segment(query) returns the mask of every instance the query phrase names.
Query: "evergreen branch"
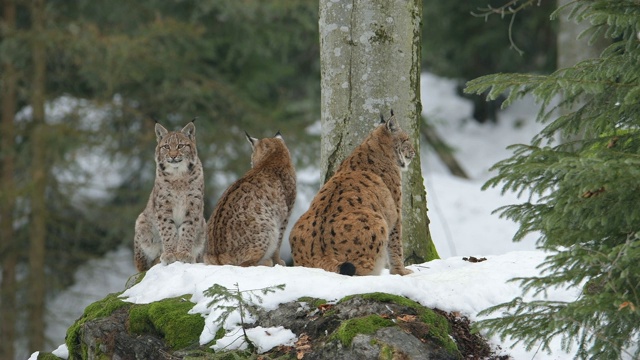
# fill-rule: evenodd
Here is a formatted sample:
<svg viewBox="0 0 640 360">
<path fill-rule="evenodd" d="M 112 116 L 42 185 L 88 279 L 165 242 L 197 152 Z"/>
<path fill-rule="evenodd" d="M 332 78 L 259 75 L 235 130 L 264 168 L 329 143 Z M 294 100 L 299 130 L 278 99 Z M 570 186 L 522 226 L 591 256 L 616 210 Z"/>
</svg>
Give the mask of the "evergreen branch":
<svg viewBox="0 0 640 360">
<path fill-rule="evenodd" d="M 229 289 L 219 284 L 215 284 L 203 292 L 204 295 L 213 299 L 207 305 L 208 308 L 214 307 L 222 312 L 214 322 L 219 328 L 223 328 L 230 315 L 237 312 L 240 318 L 240 325 L 244 342 L 248 345 L 250 351 L 255 352 L 255 346 L 248 336 L 246 329 L 247 319 L 252 316 L 255 316 L 255 305 L 263 302 L 262 296 L 274 293 L 279 290 L 284 290 L 286 285 L 282 284 L 267 287 L 260 289 L 240 290 L 238 283 L 234 284 L 235 289 Z M 238 339 L 235 339 L 230 345 Z"/>
</svg>

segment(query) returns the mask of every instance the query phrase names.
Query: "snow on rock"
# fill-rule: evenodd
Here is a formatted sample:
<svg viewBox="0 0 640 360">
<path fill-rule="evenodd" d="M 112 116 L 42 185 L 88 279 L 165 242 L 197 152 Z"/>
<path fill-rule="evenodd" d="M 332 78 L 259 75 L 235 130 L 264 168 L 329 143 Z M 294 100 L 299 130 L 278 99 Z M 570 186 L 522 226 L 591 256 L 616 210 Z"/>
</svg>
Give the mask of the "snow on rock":
<svg viewBox="0 0 640 360">
<path fill-rule="evenodd" d="M 218 318 L 218 313 L 209 309 L 207 305 L 211 300 L 202 293 L 216 283 L 231 289 L 237 285 L 240 290 L 261 289 L 282 284 L 286 285 L 284 290 L 262 295 L 263 302 L 259 305 L 267 310 L 274 309 L 280 304 L 296 300 L 306 296 L 336 301 L 348 295 L 376 292 L 384 292 L 408 297 L 428 307 L 460 312 L 473 320 L 477 320 L 477 313 L 485 308 L 509 301 L 522 294 L 519 284 L 507 280 L 516 277 L 534 276 L 539 273 L 537 267 L 547 255 L 539 251 L 521 251 L 495 256 L 488 256 L 486 261 L 475 263 L 465 261 L 461 258 L 451 258 L 410 266 L 415 273 L 407 276 L 392 275 L 348 277 L 320 270 L 300 267 L 259 267 L 211 266 L 200 264 L 173 263 L 167 266 L 157 265 L 150 269 L 140 283 L 125 291 L 121 296 L 123 300 L 134 303 L 147 303 L 192 293 L 193 308 L 191 313 L 200 313 L 205 319 L 205 326 L 200 338 L 201 345 L 211 341 L 218 329 L 215 323 Z M 288 334 L 284 329 L 253 329 L 250 338 L 266 351 L 274 346 L 294 341 L 295 335 Z M 219 341 L 215 348 L 233 348 L 242 346 L 242 341 L 233 342 L 240 331 L 239 316 L 230 316 L 224 326 L 232 334 Z M 549 289 L 548 299 L 570 301 L 578 295 L 577 289 Z"/>
</svg>

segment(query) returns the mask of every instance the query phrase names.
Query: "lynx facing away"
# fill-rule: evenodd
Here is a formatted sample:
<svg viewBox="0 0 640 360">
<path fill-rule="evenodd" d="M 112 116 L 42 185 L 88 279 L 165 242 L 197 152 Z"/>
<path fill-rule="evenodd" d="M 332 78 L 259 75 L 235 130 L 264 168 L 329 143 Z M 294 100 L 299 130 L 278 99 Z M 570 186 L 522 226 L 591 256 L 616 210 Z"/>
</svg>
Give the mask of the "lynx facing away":
<svg viewBox="0 0 640 360">
<path fill-rule="evenodd" d="M 197 154 L 194 123 L 190 122 L 180 132 L 169 132 L 160 124 L 154 125 L 158 143 L 155 150 L 156 174 L 154 186 L 146 207 L 137 219 L 135 226 L 134 251 L 134 261 L 138 271 L 147 270 L 160 260 L 164 265 L 177 261 L 192 263 L 202 254 L 205 238 L 205 219 L 203 215 L 204 185 L 203 168 Z"/>
<path fill-rule="evenodd" d="M 313 200 L 308 211 L 295 223 L 290 235 L 290 243 L 295 266 L 315 267 L 347 275 L 377 275 L 389 264 L 391 274 L 407 275 L 413 272 L 404 267 L 401 235 L 402 214 L 401 195 L 401 170 L 406 170 L 415 153 L 409 137 L 399 126 L 392 112 L 392 116 L 376 128 L 341 164 L 337 171 L 322 187 Z"/>
<path fill-rule="evenodd" d="M 227 264 L 245 266 L 284 264 L 279 255 L 282 238 L 296 198 L 296 176 L 289 152 L 279 132 L 274 137 L 260 140 L 247 136 L 253 150 L 251 159 L 252 167 L 247 173 L 228 188 L 220 199 L 207 225 L 207 248 L 204 258 L 205 263 L 223 265 Z"/>
</svg>

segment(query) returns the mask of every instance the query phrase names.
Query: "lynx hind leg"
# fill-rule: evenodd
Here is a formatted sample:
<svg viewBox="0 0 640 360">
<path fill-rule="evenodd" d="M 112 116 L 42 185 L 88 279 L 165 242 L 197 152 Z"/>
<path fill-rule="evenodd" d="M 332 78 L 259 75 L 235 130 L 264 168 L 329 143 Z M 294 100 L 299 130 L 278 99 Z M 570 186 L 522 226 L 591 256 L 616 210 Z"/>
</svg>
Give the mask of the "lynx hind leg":
<svg viewBox="0 0 640 360">
<path fill-rule="evenodd" d="M 397 229 L 401 224 L 400 222 L 392 232 L 390 236 L 387 250 L 389 258 L 390 266 L 390 274 L 407 275 L 414 273 L 412 270 L 408 269 L 404 266 L 404 260 L 403 251 L 400 233 Z"/>
<path fill-rule="evenodd" d="M 264 266 L 285 265 L 284 261 L 282 261 L 279 254 L 282 236 L 279 228 L 272 229 L 268 231 L 264 231 L 256 236 L 254 240 L 253 248 L 242 255 L 239 260 L 241 266 Z"/>
<path fill-rule="evenodd" d="M 160 241 L 154 241 L 153 229 L 151 224 L 143 212 L 138 218 L 135 225 L 134 248 L 134 264 L 139 272 L 146 271 L 159 262 L 159 258 L 162 251 L 162 246 Z"/>
<path fill-rule="evenodd" d="M 241 256 L 237 257 L 237 264 L 244 267 L 253 266 L 260 266 L 258 265 L 267 266 L 273 266 L 274 262 L 272 260 L 271 256 L 265 250 L 263 246 L 259 246 L 254 249 L 252 249 Z"/>
<path fill-rule="evenodd" d="M 208 251 L 204 253 L 205 254 L 201 257 L 203 258 L 203 262 L 208 265 L 221 265 L 221 264 L 218 260 L 216 255 L 211 252 Z"/>
<path fill-rule="evenodd" d="M 380 275 L 383 269 L 387 267 L 389 262 L 388 258 L 387 247 L 389 233 L 387 222 L 380 214 L 370 211 L 358 211 L 360 212 L 348 214 L 344 217 L 342 222 L 335 224 L 334 230 L 341 241 L 336 240 L 336 244 L 346 244 L 337 248 L 338 253 L 343 255 L 347 261 L 351 263 L 355 268 L 355 274 L 360 276 L 369 275 Z"/>
</svg>

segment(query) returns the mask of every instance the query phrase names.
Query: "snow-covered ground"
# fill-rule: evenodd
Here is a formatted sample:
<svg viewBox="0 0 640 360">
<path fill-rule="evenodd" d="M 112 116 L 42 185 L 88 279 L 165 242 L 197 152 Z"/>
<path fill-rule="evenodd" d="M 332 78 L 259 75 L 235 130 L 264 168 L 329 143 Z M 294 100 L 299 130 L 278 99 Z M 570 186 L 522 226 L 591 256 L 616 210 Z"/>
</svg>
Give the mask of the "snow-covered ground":
<svg viewBox="0 0 640 360">
<path fill-rule="evenodd" d="M 487 307 L 508 301 L 523 294 L 517 284 L 507 282 L 509 278 L 535 276 L 540 272 L 536 267 L 544 258 L 545 254 L 535 249 L 535 235 L 519 243 L 513 243 L 511 239 L 517 228 L 516 224 L 490 213 L 496 208 L 521 201 L 512 194 L 500 195 L 500 189 L 481 190 L 481 185 L 492 176 L 488 170 L 494 163 L 511 155 L 504 147 L 514 143 L 528 143 L 541 126 L 533 121 L 537 109 L 533 101 L 521 101 L 501 113 L 497 125 L 480 125 L 471 120 L 471 104 L 456 95 L 454 82 L 424 73 L 422 80 L 422 95 L 424 111 L 446 141 L 456 149 L 456 156 L 472 180 L 453 178 L 431 150 L 424 143 L 421 150 L 422 166 L 427 191 L 431 232 L 442 259 L 410 267 L 416 273 L 403 277 L 385 274 L 379 277 L 346 277 L 316 269 L 276 267 L 272 268 L 241 268 L 229 266 L 206 266 L 202 264 L 176 264 L 153 267 L 141 283 L 126 291 L 123 296 L 128 302 L 145 303 L 168 297 L 193 294 L 194 312 L 203 314 L 206 324 L 201 336 L 202 343 L 212 340 L 215 333 L 214 317 L 206 306 L 208 299 L 201 293 L 215 283 L 230 287 L 237 283 L 241 290 L 261 288 L 286 283 L 286 289 L 264 296 L 263 307 L 274 308 L 280 303 L 306 296 L 337 300 L 349 294 L 379 291 L 406 296 L 424 305 L 450 311 L 458 311 L 474 320 L 478 319 L 477 313 Z M 112 292 L 121 291 L 128 277 L 135 273 L 130 249 L 121 249 L 107 255 L 105 259 L 91 263 L 77 272 L 75 285 L 48 303 L 48 319 L 47 336 L 56 344 L 63 344 L 66 329 L 81 315 L 85 306 Z M 558 339 L 551 354 L 515 347 L 494 338 L 490 341 L 517 359 L 572 359 L 574 355 L 563 352 Z M 284 329 L 271 329 L 267 332 L 256 329 L 252 335 L 265 351 L 272 345 L 294 341 L 294 335 Z M 576 289 L 550 289 L 548 296 L 555 300 L 571 301 L 577 296 Z M 300 193 L 297 208 L 305 210 L 313 194 Z M 487 261 L 476 263 L 462 261 L 463 256 L 488 257 Z M 64 345 L 55 353 L 65 355 Z M 294 223 L 300 211 L 291 218 Z M 236 324 L 228 323 L 232 329 Z"/>
</svg>

